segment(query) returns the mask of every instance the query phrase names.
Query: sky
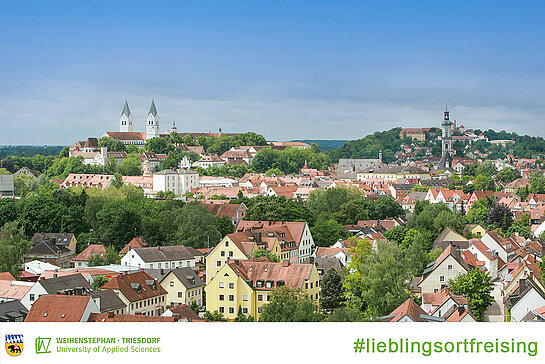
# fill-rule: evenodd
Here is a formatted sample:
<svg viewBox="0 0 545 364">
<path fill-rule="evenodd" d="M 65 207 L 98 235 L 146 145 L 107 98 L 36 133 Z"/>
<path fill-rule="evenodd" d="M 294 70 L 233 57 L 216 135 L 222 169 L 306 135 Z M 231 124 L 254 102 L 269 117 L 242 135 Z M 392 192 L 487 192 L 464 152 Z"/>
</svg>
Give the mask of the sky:
<svg viewBox="0 0 545 364">
<path fill-rule="evenodd" d="M 145 120 L 152 98 L 157 106 L 162 131 L 169 130 L 174 120 L 180 132 L 240 132 L 253 131 L 264 135 L 268 140 L 317 139 L 359 139 L 370 133 L 395 127 L 420 127 L 439 126 L 446 103 L 451 111 L 451 118 L 469 128 L 515 131 L 522 134 L 545 136 L 545 29 L 542 18 L 545 4 L 539 1 L 281 1 L 63 1 L 4 1 L 0 15 L 0 43 L 2 51 L 0 62 L 0 145 L 69 145 L 89 137 L 100 137 L 107 131 L 118 131 L 123 104 L 127 99 L 133 115 L 134 131 L 145 131 Z"/>
</svg>

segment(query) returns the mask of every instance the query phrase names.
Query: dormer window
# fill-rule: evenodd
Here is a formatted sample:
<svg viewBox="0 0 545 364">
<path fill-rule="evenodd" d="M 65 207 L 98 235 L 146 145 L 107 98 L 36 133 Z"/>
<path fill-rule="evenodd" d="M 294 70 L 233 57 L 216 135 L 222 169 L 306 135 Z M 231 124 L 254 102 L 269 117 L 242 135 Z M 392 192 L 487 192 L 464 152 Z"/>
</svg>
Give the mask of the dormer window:
<svg viewBox="0 0 545 364">
<path fill-rule="evenodd" d="M 264 281 L 262 280 L 257 280 L 256 283 L 256 288 L 263 288 Z"/>
</svg>

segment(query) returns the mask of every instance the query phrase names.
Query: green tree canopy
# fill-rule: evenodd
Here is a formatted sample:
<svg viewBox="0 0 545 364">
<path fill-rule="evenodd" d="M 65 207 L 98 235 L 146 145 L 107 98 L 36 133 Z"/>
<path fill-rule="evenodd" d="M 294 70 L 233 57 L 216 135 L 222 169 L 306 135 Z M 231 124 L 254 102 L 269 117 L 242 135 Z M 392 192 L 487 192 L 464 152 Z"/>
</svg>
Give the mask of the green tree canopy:
<svg viewBox="0 0 545 364">
<path fill-rule="evenodd" d="M 491 277 L 487 272 L 477 269 L 473 269 L 465 274 L 459 275 L 456 279 L 449 281 L 449 287 L 454 294 L 461 295 L 467 297 L 470 312 L 473 314 L 478 321 L 483 321 L 485 312 L 494 300 L 493 296 L 491 295 L 492 289 Z"/>
</svg>

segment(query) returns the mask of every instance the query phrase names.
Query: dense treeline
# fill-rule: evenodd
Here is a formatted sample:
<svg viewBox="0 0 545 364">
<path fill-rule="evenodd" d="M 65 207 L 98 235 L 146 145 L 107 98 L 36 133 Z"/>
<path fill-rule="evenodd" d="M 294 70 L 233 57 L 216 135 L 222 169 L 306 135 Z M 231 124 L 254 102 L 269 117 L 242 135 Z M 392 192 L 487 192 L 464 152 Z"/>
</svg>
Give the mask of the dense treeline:
<svg viewBox="0 0 545 364">
<path fill-rule="evenodd" d="M 7 156 L 27 157 L 31 157 L 38 154 L 45 156 L 54 155 L 58 155 L 64 147 L 62 146 L 2 146 L 0 149 L 0 158 L 3 158 Z"/>
<path fill-rule="evenodd" d="M 80 244 L 79 251 L 90 242 L 103 241 L 119 250 L 134 237 L 141 236 L 152 246 L 183 244 L 199 248 L 215 245 L 223 235 L 232 232 L 234 228 L 229 219 L 217 219 L 207 211 L 203 204 L 196 202 L 186 204 L 176 200 L 157 200 L 145 198 L 141 189 L 132 186 L 110 187 L 105 190 L 97 188 L 84 189 L 80 188 L 60 189 L 54 184 L 48 184 L 40 187 L 38 191 L 21 200 L 5 199 L 0 200 L 0 226 L 13 221 L 22 228 L 26 237 L 31 238 L 35 232 L 71 232 L 75 234 Z"/>
</svg>

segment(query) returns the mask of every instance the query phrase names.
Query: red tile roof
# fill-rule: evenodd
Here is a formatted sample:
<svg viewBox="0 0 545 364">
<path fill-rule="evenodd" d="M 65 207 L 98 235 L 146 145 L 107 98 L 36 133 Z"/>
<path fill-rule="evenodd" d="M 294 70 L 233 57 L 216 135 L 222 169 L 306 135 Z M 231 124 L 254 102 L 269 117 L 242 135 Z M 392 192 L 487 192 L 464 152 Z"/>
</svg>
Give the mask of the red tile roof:
<svg viewBox="0 0 545 364">
<path fill-rule="evenodd" d="M 91 299 L 91 296 L 65 295 L 41 295 L 38 299 L 32 306 L 24 322 L 80 322 L 87 307 Z"/>
<path fill-rule="evenodd" d="M 162 295 L 167 294 L 167 292 L 159 283 L 146 273 L 142 271 L 137 273 L 127 274 L 114 278 L 102 286 L 102 289 L 111 289 L 118 290 L 131 302 L 139 301 L 139 300 L 156 297 Z M 156 289 L 154 290 L 147 284 L 155 281 Z M 138 293 L 136 289 L 132 287 L 137 286 L 141 288 L 141 293 Z"/>
<path fill-rule="evenodd" d="M 75 257 L 74 256 L 73 261 L 87 261 L 92 257 L 96 255 L 102 256 L 103 257 L 106 253 L 106 247 L 102 244 L 91 244 L 79 254 Z"/>
<path fill-rule="evenodd" d="M 391 322 L 397 322 L 406 315 L 410 317 L 413 321 L 418 322 L 426 322 L 428 321 L 422 318 L 421 319 L 421 315 L 427 315 L 425 311 L 420 307 L 411 299 L 409 298 L 391 313 L 389 316 L 396 315 L 390 319 L 386 319 L 386 321 Z"/>
<path fill-rule="evenodd" d="M 176 318 L 172 317 L 157 316 L 137 315 L 122 314 L 104 313 L 92 313 L 89 317 L 88 322 L 174 322 Z"/>
</svg>

